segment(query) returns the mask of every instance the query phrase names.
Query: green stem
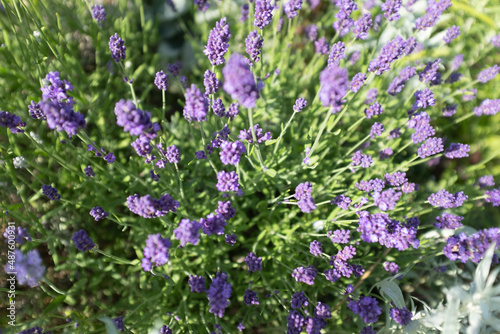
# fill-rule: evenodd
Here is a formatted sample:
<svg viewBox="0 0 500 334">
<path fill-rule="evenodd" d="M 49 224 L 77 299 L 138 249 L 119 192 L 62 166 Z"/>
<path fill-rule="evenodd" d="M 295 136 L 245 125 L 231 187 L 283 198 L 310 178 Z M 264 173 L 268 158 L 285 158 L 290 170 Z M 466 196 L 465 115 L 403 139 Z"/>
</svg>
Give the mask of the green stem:
<svg viewBox="0 0 500 334">
<path fill-rule="evenodd" d="M 250 108 L 248 110 L 248 117 L 254 145 L 256 151 L 257 157 L 263 171 L 267 170 L 266 169 L 264 166 L 262 159 L 261 152 L 260 154 L 260 149 L 257 142 L 257 138 L 254 127 L 253 118 L 253 110 L 254 109 Z"/>
</svg>

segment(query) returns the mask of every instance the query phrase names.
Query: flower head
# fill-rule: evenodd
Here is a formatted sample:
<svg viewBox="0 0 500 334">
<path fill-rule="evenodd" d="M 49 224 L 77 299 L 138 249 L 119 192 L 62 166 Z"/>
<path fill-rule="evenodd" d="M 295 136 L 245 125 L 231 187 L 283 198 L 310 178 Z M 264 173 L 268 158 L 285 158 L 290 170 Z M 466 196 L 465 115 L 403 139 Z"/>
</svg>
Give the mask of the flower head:
<svg viewBox="0 0 500 334">
<path fill-rule="evenodd" d="M 126 52 L 125 54 L 126 49 L 125 45 L 124 40 L 119 37 L 117 33 L 116 33 L 110 37 L 109 46 L 110 50 L 112 54 L 112 57 L 115 62 L 118 62 L 122 60 L 125 60 L 126 56 Z"/>
<path fill-rule="evenodd" d="M 245 58 L 239 53 L 232 54 L 228 62 L 225 66 L 222 71 L 225 80 L 222 88 L 234 99 L 237 99 L 242 106 L 246 108 L 251 108 L 255 107 L 256 100 L 259 98 L 259 94 L 254 77 Z"/>
</svg>

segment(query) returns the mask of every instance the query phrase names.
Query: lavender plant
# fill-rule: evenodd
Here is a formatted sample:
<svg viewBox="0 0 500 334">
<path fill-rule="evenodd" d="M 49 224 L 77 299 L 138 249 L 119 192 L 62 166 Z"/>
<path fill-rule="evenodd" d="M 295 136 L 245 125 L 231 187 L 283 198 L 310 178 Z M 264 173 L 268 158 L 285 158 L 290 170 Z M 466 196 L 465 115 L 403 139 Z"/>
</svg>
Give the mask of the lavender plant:
<svg viewBox="0 0 500 334">
<path fill-rule="evenodd" d="M 371 333 L 404 330 L 420 332 L 457 327 L 469 315 L 469 331 L 498 329 L 498 320 L 466 311 L 463 305 L 496 305 L 485 292 L 495 292 L 496 270 L 486 282 L 486 269 L 498 263 L 500 207 L 499 130 L 499 15 L 493 6 L 447 0 L 416 1 L 288 0 L 162 2 L 159 9 L 142 2 L 29 1 L 2 3 L 0 49 L 1 82 L 0 135 L 2 230 L 8 252 L 2 250 L 4 272 L 16 270 L 18 308 L 13 332 L 154 333 L 315 333 L 350 332 Z M 184 47 L 165 53 L 160 37 L 159 11 L 172 16 Z M 445 293 L 454 274 L 464 275 L 478 263 L 474 291 L 480 291 L 478 300 L 457 288 Z M 447 308 L 438 307 L 447 295 Z"/>
</svg>

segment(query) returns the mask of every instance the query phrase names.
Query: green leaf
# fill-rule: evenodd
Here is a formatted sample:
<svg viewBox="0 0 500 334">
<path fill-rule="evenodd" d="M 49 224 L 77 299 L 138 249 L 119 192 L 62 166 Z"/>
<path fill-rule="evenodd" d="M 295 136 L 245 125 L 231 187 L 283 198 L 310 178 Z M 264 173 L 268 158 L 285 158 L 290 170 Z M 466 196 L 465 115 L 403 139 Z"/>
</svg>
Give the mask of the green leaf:
<svg viewBox="0 0 500 334">
<path fill-rule="evenodd" d="M 405 307 L 405 304 L 402 292 L 398 285 L 394 282 L 392 278 L 388 278 L 388 279 L 382 281 L 376 284 L 380 289 L 382 294 L 394 302 L 394 303 L 397 308 L 401 308 Z"/>
<path fill-rule="evenodd" d="M 106 333 L 109 334 L 118 334 L 114 321 L 108 317 L 102 316 L 98 318 L 98 320 L 104 323 L 106 328 Z"/>
<path fill-rule="evenodd" d="M 275 169 L 267 169 L 266 172 L 269 176 L 273 178 L 275 177 L 277 173 Z"/>
<path fill-rule="evenodd" d="M 270 140 L 269 140 L 265 142 L 266 147 L 267 146 L 271 145 L 275 143 L 280 139 L 278 138 Z"/>
<path fill-rule="evenodd" d="M 62 304 L 66 297 L 65 295 L 60 295 L 47 305 L 48 306 L 44 309 L 43 314 L 45 315 L 51 312 L 61 304 Z"/>
</svg>

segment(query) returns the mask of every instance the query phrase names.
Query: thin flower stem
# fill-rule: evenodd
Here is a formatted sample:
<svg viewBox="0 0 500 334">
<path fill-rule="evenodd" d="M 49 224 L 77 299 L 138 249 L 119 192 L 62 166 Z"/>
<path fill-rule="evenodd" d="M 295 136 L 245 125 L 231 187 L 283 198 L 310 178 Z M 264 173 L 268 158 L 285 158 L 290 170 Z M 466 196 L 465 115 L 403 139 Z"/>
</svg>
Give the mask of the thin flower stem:
<svg viewBox="0 0 500 334">
<path fill-rule="evenodd" d="M 184 193 L 182 183 L 182 181 L 179 170 L 177 163 L 175 163 L 175 169 L 177 174 L 178 180 L 179 191 L 181 196 L 181 199 L 184 200 Z"/>
<path fill-rule="evenodd" d="M 260 148 L 257 142 L 257 138 L 255 132 L 253 121 L 253 110 L 254 109 L 250 108 L 248 110 L 248 117 L 251 131 L 253 140 L 253 143 L 256 150 L 257 157 L 262 169 L 262 171 L 265 171 L 266 169 L 264 166 L 262 159 L 261 153 L 260 152 Z"/>
<path fill-rule="evenodd" d="M 132 261 L 119 257 L 113 255 L 98 248 L 94 248 L 93 251 L 116 261 L 116 263 L 121 264 L 134 265 L 136 264 Z"/>
<path fill-rule="evenodd" d="M 217 175 L 218 173 L 218 171 L 211 159 L 207 151 L 206 153 L 207 159 L 209 162 L 212 168 L 215 172 Z M 201 125 L 199 129 L 200 129 L 202 140 L 204 147 L 205 149 L 206 147 L 205 133 L 203 129 L 203 125 Z"/>
<path fill-rule="evenodd" d="M 273 156 L 276 156 L 277 151 L 281 140 L 290 124 L 296 113 L 296 111 L 295 110 L 289 120 L 285 126 L 283 130 L 280 134 L 278 138 L 278 140 L 275 145 L 275 147 L 273 151 Z"/>
</svg>

